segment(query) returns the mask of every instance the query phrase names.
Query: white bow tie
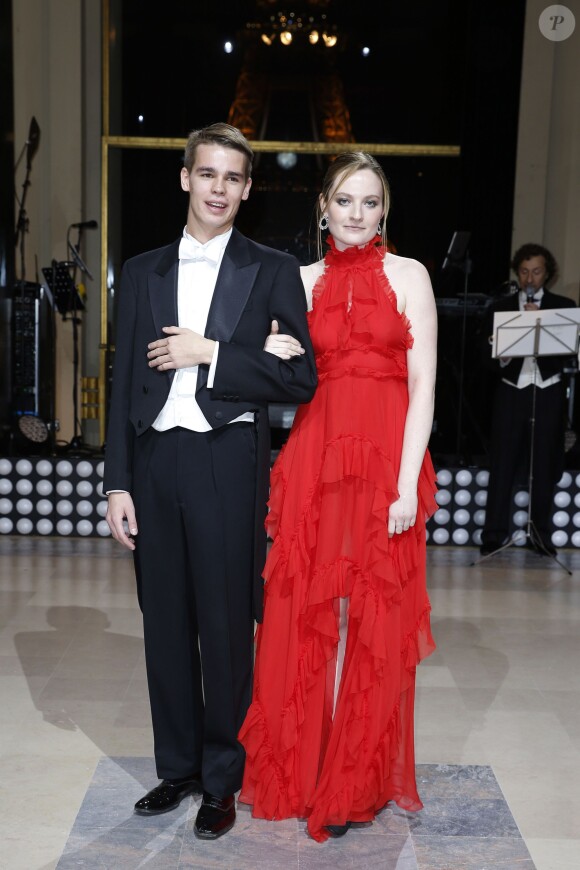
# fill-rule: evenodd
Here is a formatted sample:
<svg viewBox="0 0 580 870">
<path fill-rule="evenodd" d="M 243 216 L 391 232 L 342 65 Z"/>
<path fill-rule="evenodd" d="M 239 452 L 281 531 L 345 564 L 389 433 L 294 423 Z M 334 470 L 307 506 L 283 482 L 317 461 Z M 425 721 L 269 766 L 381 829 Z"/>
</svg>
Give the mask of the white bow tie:
<svg viewBox="0 0 580 870">
<path fill-rule="evenodd" d="M 204 245 L 202 245 L 195 241 L 184 236 L 180 241 L 179 250 L 179 259 L 182 260 L 192 262 L 206 261 L 213 266 L 217 266 L 219 260 L 220 248 L 220 244 L 216 244 L 214 239 Z"/>
</svg>

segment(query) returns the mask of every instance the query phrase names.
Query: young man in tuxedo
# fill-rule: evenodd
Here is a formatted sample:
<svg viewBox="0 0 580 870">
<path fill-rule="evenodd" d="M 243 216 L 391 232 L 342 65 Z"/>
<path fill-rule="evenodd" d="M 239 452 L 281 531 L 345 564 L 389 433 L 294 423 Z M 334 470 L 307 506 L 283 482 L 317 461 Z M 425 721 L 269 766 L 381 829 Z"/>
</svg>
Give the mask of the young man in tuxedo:
<svg viewBox="0 0 580 870">
<path fill-rule="evenodd" d="M 143 614 L 146 661 L 158 776 L 163 781 L 134 805 L 137 813 L 147 815 L 171 811 L 189 794 L 204 791 L 194 830 L 198 837 L 214 840 L 235 824 L 235 793 L 241 785 L 245 753 L 236 738 L 251 698 L 254 619 L 261 620 L 263 567 L 266 544 L 264 528 L 269 476 L 268 401 L 302 403 L 311 399 L 317 380 L 307 326 L 305 296 L 295 258 L 251 242 L 233 227 L 237 211 L 250 192 L 253 153 L 240 131 L 226 124 L 214 124 L 189 135 L 180 182 L 189 197 L 187 224 L 180 239 L 165 247 L 129 259 L 123 268 L 119 298 L 116 347 L 105 462 L 104 487 L 109 499 L 107 519 L 114 538 L 134 552 L 139 600 Z M 273 319 L 302 346 L 286 361 L 263 350 Z"/>
<path fill-rule="evenodd" d="M 534 357 L 490 360 L 498 377 L 491 420 L 490 470 L 485 523 L 482 534 L 481 555 L 488 555 L 501 547 L 507 538 L 510 522 L 512 488 L 521 458 L 529 456 L 530 427 L 534 379 L 536 383 L 536 400 L 532 508 L 532 520 L 540 539 L 537 543 L 539 552 L 556 554 L 550 538 L 550 523 L 554 489 L 563 471 L 565 418 L 562 370 L 569 361 L 567 356 L 544 356 L 537 359 L 538 372 L 534 372 Z M 547 287 L 557 274 L 557 264 L 551 252 L 541 245 L 529 243 L 520 247 L 513 256 L 512 268 L 517 277 L 519 290 L 495 304 L 493 311 L 523 311 L 575 307 L 573 300 L 551 292 Z M 527 475 L 528 463 L 527 459 L 524 469 Z M 487 333 L 493 330 L 490 322 Z"/>
</svg>

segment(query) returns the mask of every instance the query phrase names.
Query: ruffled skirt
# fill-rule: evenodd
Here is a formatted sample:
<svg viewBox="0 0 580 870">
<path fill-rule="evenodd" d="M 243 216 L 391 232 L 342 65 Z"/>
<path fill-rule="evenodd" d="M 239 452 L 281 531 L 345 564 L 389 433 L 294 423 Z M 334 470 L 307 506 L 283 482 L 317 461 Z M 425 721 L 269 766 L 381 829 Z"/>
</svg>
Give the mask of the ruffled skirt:
<svg viewBox="0 0 580 870">
<path fill-rule="evenodd" d="M 273 542 L 265 568 L 265 617 L 258 629 L 253 701 L 239 736 L 246 750 L 246 767 L 240 800 L 253 805 L 253 816 L 269 819 L 307 816 L 309 834 L 322 843 L 328 836 L 324 825 L 370 820 L 390 799 L 406 810 L 421 809 L 414 773 L 414 693 L 416 664 L 435 649 L 429 624 L 430 606 L 425 587 L 425 520 L 435 509 L 435 474 L 426 454 L 418 486 L 419 510 L 415 527 L 389 540 L 387 529 L 389 505 L 397 499 L 397 478 L 407 401 L 406 384 L 395 380 L 367 397 L 359 379 L 353 383 L 323 382 L 310 406 L 300 407 L 292 433 L 273 470 L 267 527 Z M 333 711 L 338 639 L 339 599 L 348 598 L 348 634 L 338 697 Z"/>
</svg>

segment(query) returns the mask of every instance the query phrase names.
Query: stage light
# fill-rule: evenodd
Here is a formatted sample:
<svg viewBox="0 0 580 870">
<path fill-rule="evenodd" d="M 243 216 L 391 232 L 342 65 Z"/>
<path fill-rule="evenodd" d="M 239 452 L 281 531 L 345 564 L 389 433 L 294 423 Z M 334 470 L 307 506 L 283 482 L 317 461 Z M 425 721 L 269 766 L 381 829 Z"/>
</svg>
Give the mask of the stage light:
<svg viewBox="0 0 580 870">
<path fill-rule="evenodd" d="M 68 500 L 61 500 L 57 502 L 56 507 L 57 513 L 61 516 L 65 517 L 70 515 L 72 513 L 73 509 L 72 503 Z"/>
<path fill-rule="evenodd" d="M 456 475 L 455 478 L 456 482 L 462 487 L 468 486 L 472 482 L 473 476 L 469 470 L 465 469 L 461 469 Z"/>
<path fill-rule="evenodd" d="M 37 532 L 41 535 L 48 535 L 52 533 L 53 529 L 53 524 L 50 520 L 46 519 L 42 519 L 38 521 L 36 526 Z"/>
<path fill-rule="evenodd" d="M 13 488 L 12 482 L 8 478 L 0 479 L 0 495 L 7 495 L 11 493 Z"/>
<path fill-rule="evenodd" d="M 93 525 L 90 521 L 86 520 L 82 520 L 77 523 L 76 529 L 78 534 L 82 536 L 86 536 L 91 535 L 93 529 Z"/>
<path fill-rule="evenodd" d="M 107 522 L 104 520 L 102 520 L 97 524 L 96 529 L 98 534 L 103 537 L 112 535 Z"/>
<path fill-rule="evenodd" d="M 92 494 L 93 490 L 93 486 L 90 482 L 86 480 L 82 480 L 77 484 L 76 489 L 77 494 L 84 498 L 85 498 Z"/>
<path fill-rule="evenodd" d="M 72 493 L 73 487 L 69 480 L 62 480 L 57 483 L 56 488 L 57 493 L 61 496 L 66 498 Z"/>
<path fill-rule="evenodd" d="M 319 34 L 317 30 L 312 30 L 309 34 L 309 40 L 310 44 L 314 45 L 318 43 L 319 39 Z"/>
<path fill-rule="evenodd" d="M 454 522 L 458 525 L 462 526 L 466 525 L 469 521 L 470 517 L 469 512 L 462 507 L 454 512 L 453 516 Z"/>
<path fill-rule="evenodd" d="M 453 531 L 452 538 L 453 542 L 458 545 L 464 545 L 468 542 L 469 538 L 469 534 L 465 528 L 461 528 Z"/>
<path fill-rule="evenodd" d="M 564 511 L 557 511 L 552 518 L 553 523 L 560 528 L 562 528 L 568 525 L 569 518 L 568 514 Z"/>
<path fill-rule="evenodd" d="M 37 512 L 43 516 L 47 516 L 52 513 L 53 507 L 52 502 L 48 499 L 40 499 L 36 504 L 36 508 Z"/>
<path fill-rule="evenodd" d="M 450 471 L 446 469 L 440 469 L 437 473 L 436 480 L 439 485 L 444 487 L 449 485 L 452 479 L 452 475 Z"/>
<path fill-rule="evenodd" d="M 92 473 L 93 468 L 90 462 L 84 460 L 79 462 L 76 466 L 76 471 L 79 476 L 84 478 L 89 477 Z"/>
<path fill-rule="evenodd" d="M 12 463 L 7 459 L 0 459 L 0 475 L 9 475 L 12 470 Z"/>
<path fill-rule="evenodd" d="M 286 170 L 289 170 L 295 167 L 297 163 L 297 155 L 293 152 L 279 152 L 276 157 L 276 161 L 280 167 Z"/>
<path fill-rule="evenodd" d="M 39 475 L 43 476 L 47 476 L 51 474 L 53 469 L 52 463 L 48 460 L 44 459 L 40 460 L 36 463 L 36 470 Z"/>
<path fill-rule="evenodd" d="M 144 117 L 141 113 L 139 116 L 138 114 L 138 121 L 139 123 L 143 123 L 144 121 Z"/>
<path fill-rule="evenodd" d="M 485 470 L 480 470 L 477 474 L 475 479 L 478 486 L 483 487 L 487 487 L 489 482 L 489 471 Z"/>
<path fill-rule="evenodd" d="M 16 527 L 19 533 L 23 535 L 27 535 L 30 534 L 33 528 L 33 524 L 31 520 L 27 518 L 22 518 L 17 521 Z"/>
<path fill-rule="evenodd" d="M 25 496 L 29 495 L 33 491 L 33 486 L 30 480 L 24 478 L 17 481 L 16 488 L 17 491 L 20 495 Z"/>
<path fill-rule="evenodd" d="M 443 545 L 447 543 L 449 539 L 449 533 L 446 529 L 442 528 L 437 528 L 433 533 L 433 539 L 436 544 Z"/>
<path fill-rule="evenodd" d="M 18 474 L 23 475 L 27 475 L 31 473 L 33 467 L 31 462 L 27 459 L 20 459 L 16 464 L 15 468 Z"/>
<path fill-rule="evenodd" d="M 17 501 L 16 505 L 16 509 L 19 514 L 27 515 L 31 513 L 33 509 L 32 502 L 26 498 L 22 498 Z"/>
<path fill-rule="evenodd" d="M 331 34 L 323 33 L 322 36 L 323 41 L 326 47 L 329 48 L 333 47 L 337 44 L 338 38 L 335 34 Z"/>
<path fill-rule="evenodd" d="M 93 511 L 93 507 L 90 501 L 86 500 L 82 500 L 77 503 L 76 508 L 78 514 L 82 517 L 86 517 L 91 515 Z"/>
<path fill-rule="evenodd" d="M 56 468 L 57 474 L 63 477 L 67 477 L 71 475 L 73 470 L 72 464 L 67 460 L 62 460 L 57 463 Z"/>
<path fill-rule="evenodd" d="M 68 520 L 62 519 L 57 522 L 57 526 L 56 526 L 58 534 L 65 536 L 70 535 L 73 529 L 72 523 Z"/>
<path fill-rule="evenodd" d="M 275 36 L 275 34 L 267 35 L 269 34 L 263 33 L 261 35 L 261 39 L 267 46 L 271 46 L 273 43 Z"/>
<path fill-rule="evenodd" d="M 20 433 L 26 440 L 36 444 L 44 444 L 48 439 L 48 428 L 46 424 L 41 418 L 31 414 L 24 414 L 18 417 L 17 423 L 17 427 Z"/>
<path fill-rule="evenodd" d="M 106 515 L 108 507 L 108 501 L 102 500 L 97 503 L 97 512 L 100 517 L 104 518 Z"/>
<path fill-rule="evenodd" d="M 364 57 L 367 57 L 370 53 L 370 48 L 365 46 L 366 47 L 363 47 L 361 52 Z"/>
<path fill-rule="evenodd" d="M 53 490 L 53 486 L 51 482 L 45 479 L 39 480 L 36 485 L 36 490 L 39 495 L 44 497 L 50 495 Z"/>
<path fill-rule="evenodd" d="M 560 508 L 564 508 L 568 507 L 571 503 L 572 499 L 569 493 L 560 491 L 555 494 L 554 498 L 554 502 L 556 506 Z"/>
<path fill-rule="evenodd" d="M 229 54 L 233 52 L 233 46 L 232 42 L 228 41 L 227 40 L 224 44 L 224 51 Z"/>
<path fill-rule="evenodd" d="M 10 534 L 13 529 L 13 521 L 6 517 L 3 517 L 0 521 L 0 534 Z M 575 533 L 578 534 L 580 533 Z"/>
<path fill-rule="evenodd" d="M 285 30 L 280 33 L 280 39 L 281 43 L 285 46 L 289 46 L 292 42 L 293 37 L 291 32 L 289 30 Z"/>
</svg>

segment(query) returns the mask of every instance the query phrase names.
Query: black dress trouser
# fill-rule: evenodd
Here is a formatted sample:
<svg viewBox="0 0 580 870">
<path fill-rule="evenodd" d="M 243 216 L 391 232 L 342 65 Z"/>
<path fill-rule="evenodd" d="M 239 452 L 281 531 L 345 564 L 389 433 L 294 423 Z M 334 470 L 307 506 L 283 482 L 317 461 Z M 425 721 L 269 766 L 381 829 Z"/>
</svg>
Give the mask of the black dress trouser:
<svg viewBox="0 0 580 870">
<path fill-rule="evenodd" d="M 256 430 L 252 423 L 233 423 L 202 434 L 177 427 L 161 433 L 151 429 L 136 440 L 134 463 L 134 498 L 138 527 L 135 561 L 140 605 L 143 612 L 146 661 L 158 776 L 162 779 L 181 778 L 202 770 L 203 789 L 221 798 L 241 788 L 245 751 L 236 739 L 251 699 L 253 652 L 252 583 L 256 467 Z"/>
<path fill-rule="evenodd" d="M 499 382 L 494 399 L 490 452 L 490 469 L 485 524 L 482 536 L 483 543 L 499 543 L 506 537 L 510 528 L 511 513 L 515 510 L 511 497 L 517 469 L 523 468 L 525 476 L 525 489 L 528 481 L 533 391 L 532 386 L 519 389 L 504 382 Z M 532 508 L 531 518 L 542 539 L 549 541 L 554 489 L 562 474 L 564 453 L 564 385 L 560 382 L 542 389 L 536 387 L 536 400 Z"/>
</svg>

